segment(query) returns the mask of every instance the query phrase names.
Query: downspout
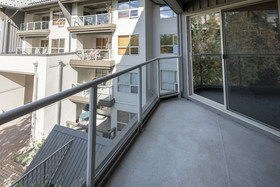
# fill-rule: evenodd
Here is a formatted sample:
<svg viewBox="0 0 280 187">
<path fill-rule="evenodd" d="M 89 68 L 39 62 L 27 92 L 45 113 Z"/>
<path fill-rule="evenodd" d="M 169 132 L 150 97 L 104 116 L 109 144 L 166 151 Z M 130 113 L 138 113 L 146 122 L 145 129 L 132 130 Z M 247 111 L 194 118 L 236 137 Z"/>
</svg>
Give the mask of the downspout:
<svg viewBox="0 0 280 187">
<path fill-rule="evenodd" d="M 63 77 L 63 67 L 66 65 L 61 61 L 59 61 L 59 70 L 58 74 L 59 72 L 58 78 L 59 76 L 58 92 L 61 92 L 62 91 Z M 57 108 L 57 123 L 59 126 L 61 119 L 61 101 L 58 101 Z"/>
<path fill-rule="evenodd" d="M 36 101 L 37 101 L 38 83 L 38 62 L 34 62 L 36 63 L 33 63 L 34 67 L 34 80 L 33 85 L 34 83 L 33 90 L 33 102 Z M 32 114 L 32 118 L 31 135 L 32 136 L 31 139 L 33 140 L 31 140 L 34 146 L 35 141 L 36 125 L 37 116 L 35 115 L 37 114 L 35 110 Z"/>
</svg>

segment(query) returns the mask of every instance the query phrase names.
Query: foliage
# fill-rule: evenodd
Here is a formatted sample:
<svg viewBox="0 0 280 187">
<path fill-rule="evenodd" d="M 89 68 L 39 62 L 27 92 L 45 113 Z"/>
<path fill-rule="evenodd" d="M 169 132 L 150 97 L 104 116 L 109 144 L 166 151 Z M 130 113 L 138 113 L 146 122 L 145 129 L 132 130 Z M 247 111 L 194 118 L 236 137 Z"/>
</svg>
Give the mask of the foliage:
<svg viewBox="0 0 280 187">
<path fill-rule="evenodd" d="M 215 13 L 193 18 L 191 19 L 192 27 L 192 50 L 194 55 L 193 58 L 193 65 L 194 85 L 222 85 L 223 81 L 222 74 L 222 69 L 221 48 L 220 23 L 220 13 Z M 210 56 L 205 54 L 212 54 Z"/>
<path fill-rule="evenodd" d="M 34 157 L 37 153 L 41 146 L 43 145 L 44 141 L 43 139 L 40 143 L 36 144 L 35 144 L 33 148 L 25 152 L 24 152 L 18 156 L 14 158 L 14 161 L 24 166 L 28 166 L 33 159 Z"/>
<path fill-rule="evenodd" d="M 275 85 L 279 86 L 280 68 L 279 58 L 280 42 L 280 36 L 278 14 L 278 10 L 271 10 L 269 11 L 263 10 L 237 11 L 225 12 L 225 24 L 226 48 L 229 52 L 228 63 L 229 84 L 232 86 Z"/>
</svg>

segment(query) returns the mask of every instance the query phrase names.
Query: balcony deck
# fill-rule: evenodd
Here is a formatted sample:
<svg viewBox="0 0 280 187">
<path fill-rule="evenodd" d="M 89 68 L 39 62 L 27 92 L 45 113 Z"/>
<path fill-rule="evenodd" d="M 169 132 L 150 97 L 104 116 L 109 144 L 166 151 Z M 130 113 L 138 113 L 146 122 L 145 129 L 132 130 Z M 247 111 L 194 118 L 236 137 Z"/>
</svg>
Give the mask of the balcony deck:
<svg viewBox="0 0 280 187">
<path fill-rule="evenodd" d="M 221 116 L 185 99 L 175 99 L 162 102 L 149 121 L 145 129 L 132 146 L 105 186 L 123 187 L 128 186 L 203 186 L 211 187 L 230 186 L 244 186 L 248 187 L 265 186 L 275 187 L 280 185 L 280 143 L 266 136 L 244 127 L 237 123 Z"/>
<path fill-rule="evenodd" d="M 50 30 L 49 29 L 45 29 L 43 30 L 35 30 L 21 31 L 17 31 L 17 35 L 20 37 L 45 37 L 49 36 L 50 32 Z"/>
<path fill-rule="evenodd" d="M 105 69 L 110 69 L 115 66 L 115 61 L 113 60 L 72 60 L 74 59 L 70 60 L 70 66 L 74 68 L 88 68 Z"/>
<path fill-rule="evenodd" d="M 76 34 L 83 34 L 100 33 L 113 33 L 116 29 L 116 25 L 114 24 L 102 24 L 98 25 L 92 25 L 78 26 L 74 26 L 68 27 L 68 31 L 71 33 Z"/>
</svg>

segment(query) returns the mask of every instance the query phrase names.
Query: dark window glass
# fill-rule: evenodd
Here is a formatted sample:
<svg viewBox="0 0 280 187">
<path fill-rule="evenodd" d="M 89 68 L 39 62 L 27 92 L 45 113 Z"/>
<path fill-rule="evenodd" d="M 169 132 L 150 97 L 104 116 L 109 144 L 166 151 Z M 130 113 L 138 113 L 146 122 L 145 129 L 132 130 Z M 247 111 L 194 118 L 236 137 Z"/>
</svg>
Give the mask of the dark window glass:
<svg viewBox="0 0 280 187">
<path fill-rule="evenodd" d="M 225 37 L 226 53 L 226 64 L 228 91 L 229 109 L 250 117 L 280 129 L 280 37 L 279 22 L 277 6 L 277 1 L 272 2 L 264 3 L 257 5 L 249 6 L 224 12 Z"/>
</svg>

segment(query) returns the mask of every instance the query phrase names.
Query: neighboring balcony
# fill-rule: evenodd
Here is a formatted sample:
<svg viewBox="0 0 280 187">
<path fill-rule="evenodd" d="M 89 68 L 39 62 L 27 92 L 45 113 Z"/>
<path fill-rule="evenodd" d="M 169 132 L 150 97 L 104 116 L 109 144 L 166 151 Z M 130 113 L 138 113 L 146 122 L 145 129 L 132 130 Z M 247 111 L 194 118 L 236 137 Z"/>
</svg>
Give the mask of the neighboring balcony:
<svg viewBox="0 0 280 187">
<path fill-rule="evenodd" d="M 113 86 L 105 86 L 99 85 L 97 91 L 97 100 L 98 106 L 112 107 L 114 105 L 115 101 L 113 93 Z M 85 90 L 81 92 L 80 92 L 77 94 L 70 97 L 68 98 L 73 102 L 78 103 L 89 104 L 89 90 Z M 73 82 L 72 87 L 75 87 L 80 85 L 83 83 L 74 83 Z M 105 115 L 107 114 L 102 114 Z"/>
<path fill-rule="evenodd" d="M 112 49 L 78 49 L 74 58 L 75 59 L 70 60 L 70 64 L 72 67 L 79 68 L 94 68 L 107 69 L 111 69 L 115 64 L 114 60 L 112 60 Z"/>
<path fill-rule="evenodd" d="M 68 27 L 69 32 L 76 34 L 93 33 L 103 33 L 114 32 L 116 28 L 116 24 L 112 24 L 112 18 L 111 13 L 107 13 L 105 14 L 100 14 L 84 16 L 72 16 L 71 19 L 71 25 L 72 26 Z"/>
<path fill-rule="evenodd" d="M 16 32 L 19 37 L 46 37 L 48 36 L 50 32 L 49 27 L 49 22 L 47 21 L 39 21 L 38 22 L 34 22 L 22 23 L 20 26 L 20 30 Z"/>
<path fill-rule="evenodd" d="M 29 48 L 17 47 L 16 52 L 16 54 L 37 54 L 35 55 L 40 54 L 48 54 L 49 52 L 48 47 L 31 47 Z"/>
</svg>

